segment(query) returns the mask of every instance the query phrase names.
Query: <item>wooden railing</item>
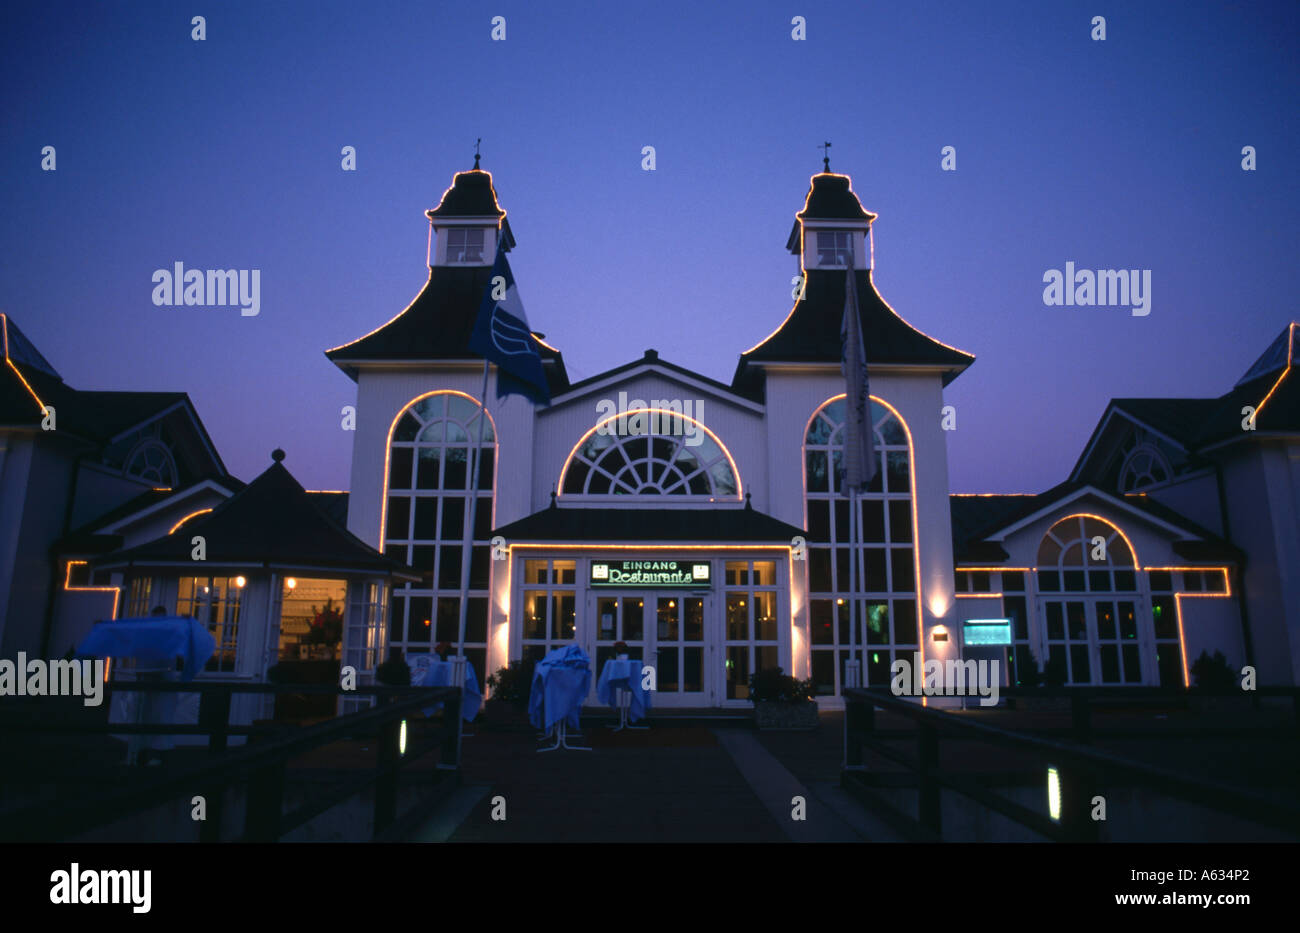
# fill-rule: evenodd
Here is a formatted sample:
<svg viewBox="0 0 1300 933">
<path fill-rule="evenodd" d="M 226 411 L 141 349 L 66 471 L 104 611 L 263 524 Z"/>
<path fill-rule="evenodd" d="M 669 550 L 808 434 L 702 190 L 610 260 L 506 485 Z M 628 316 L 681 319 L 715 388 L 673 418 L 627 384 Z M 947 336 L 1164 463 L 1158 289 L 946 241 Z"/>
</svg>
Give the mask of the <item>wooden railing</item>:
<svg viewBox="0 0 1300 933">
<path fill-rule="evenodd" d="M 141 693 L 200 693 L 198 724 L 78 723 L 6 722 L 0 732 L 18 733 L 102 735 L 207 735 L 209 752 L 204 761 L 186 767 L 134 770 L 131 782 L 107 792 L 0 810 L 0 841 L 61 841 L 179 799 L 202 795 L 207 803 L 207 817 L 198 823 L 199 841 L 220 841 L 223 800 L 228 789 L 244 790 L 246 803 L 243 831 L 236 841 L 274 841 L 339 804 L 373 787 L 374 795 L 372 839 L 399 837 L 396 812 L 399 773 L 414 761 L 438 748 L 438 762 L 427 792 L 416 808 L 423 814 L 459 781 L 461 690 L 450 687 L 361 687 L 347 691 L 332 685 L 255 684 L 215 682 L 114 682 L 112 690 Z M 375 767 L 284 813 L 287 764 L 292 757 L 356 735 L 374 736 Z M 332 694 L 351 698 L 374 696 L 373 707 L 308 726 L 230 725 L 231 696 L 236 693 L 269 694 Z M 408 718 L 423 719 L 421 709 L 443 703 L 443 715 L 420 745 L 399 751 L 400 722 Z M 235 751 L 228 749 L 229 736 L 259 736 L 259 740 Z"/>
<path fill-rule="evenodd" d="M 1099 841 L 1102 823 L 1092 818 L 1095 797 L 1110 787 L 1141 787 L 1230 816 L 1300 836 L 1300 808 L 1244 790 L 1133 761 L 1080 744 L 1002 728 L 892 695 L 887 689 L 852 688 L 845 691 L 843 786 L 902 836 L 918 841 L 942 841 L 942 792 L 950 790 L 1052 841 Z M 1059 783 L 1059 819 L 1001 796 L 971 774 L 942 768 L 942 741 L 975 742 L 1015 752 L 1023 760 L 1026 756 L 1045 786 L 1049 767 L 1056 770 Z M 918 795 L 915 815 L 885 800 L 872 780 L 864 750 L 902 767 L 903 786 L 915 786 Z M 1072 730 L 1085 742 L 1092 738 L 1092 706 L 1116 701 L 1120 694 L 1065 689 L 1033 692 L 1033 696 L 1070 696 Z M 877 731 L 877 709 L 909 719 L 912 730 Z M 900 740 L 915 740 L 915 754 L 908 754 L 897 747 Z M 1267 688 L 1268 695 L 1295 695 L 1293 688 Z"/>
</svg>

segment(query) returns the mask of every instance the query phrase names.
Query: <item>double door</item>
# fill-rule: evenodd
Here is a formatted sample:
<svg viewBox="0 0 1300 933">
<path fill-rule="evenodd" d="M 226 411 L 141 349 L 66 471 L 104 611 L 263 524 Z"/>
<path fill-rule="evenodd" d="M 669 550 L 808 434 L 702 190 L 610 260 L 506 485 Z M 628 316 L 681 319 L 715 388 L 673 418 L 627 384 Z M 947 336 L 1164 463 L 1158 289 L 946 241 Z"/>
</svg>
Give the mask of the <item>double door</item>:
<svg viewBox="0 0 1300 933">
<path fill-rule="evenodd" d="M 1048 658 L 1064 668 L 1067 683 L 1072 685 L 1156 683 L 1153 666 L 1146 657 L 1147 646 L 1139 620 L 1141 604 L 1136 593 L 1104 597 L 1086 596 L 1078 598 L 1052 596 L 1042 599 L 1043 618 Z"/>
<path fill-rule="evenodd" d="M 597 679 L 605 662 L 624 649 L 616 647 L 622 641 L 629 658 L 642 661 L 644 677 L 653 677 L 653 704 L 662 707 L 712 706 L 717 704 L 717 627 L 708 624 L 712 607 L 712 597 L 706 593 L 649 590 L 612 593 L 593 592 L 588 595 L 587 618 L 591 622 L 584 627 L 584 647 L 594 661 L 594 674 Z"/>
</svg>

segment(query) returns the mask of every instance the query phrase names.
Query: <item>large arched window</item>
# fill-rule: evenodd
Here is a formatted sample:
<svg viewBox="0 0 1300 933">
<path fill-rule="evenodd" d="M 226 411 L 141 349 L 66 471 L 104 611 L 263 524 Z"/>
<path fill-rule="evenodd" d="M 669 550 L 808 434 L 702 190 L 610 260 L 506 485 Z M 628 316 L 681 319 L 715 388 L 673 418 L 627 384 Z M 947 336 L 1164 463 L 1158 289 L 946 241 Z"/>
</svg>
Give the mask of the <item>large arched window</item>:
<svg viewBox="0 0 1300 933">
<path fill-rule="evenodd" d="M 1114 524 L 1094 515 L 1073 515 L 1056 522 L 1041 541 L 1037 557 L 1037 575 L 1043 643 L 1047 654 L 1047 669 L 1071 684 L 1139 684 L 1152 678 L 1144 677 L 1144 658 L 1152 642 L 1151 627 L 1142 611 L 1136 557 L 1127 538 Z"/>
<path fill-rule="evenodd" d="M 734 500 L 740 496 L 740 483 L 731 457 L 716 437 L 699 423 L 668 411 L 638 410 L 601 421 L 574 448 L 561 475 L 560 493 L 566 495 L 695 496 Z"/>
<path fill-rule="evenodd" d="M 494 472 L 496 437 L 491 418 L 483 421 L 477 401 L 458 392 L 442 391 L 427 395 L 409 405 L 395 420 L 391 436 L 383 537 L 385 553 L 412 566 L 422 576 L 419 581 L 394 589 L 389 618 L 389 645 L 409 654 L 428 653 L 438 642 L 445 642 L 463 651 L 475 668 L 481 684 L 485 676 Z M 462 566 L 466 559 L 470 560 L 469 586 L 464 643 L 458 643 Z M 477 461 L 477 497 L 473 516 L 468 516 L 472 461 Z"/>
<path fill-rule="evenodd" d="M 810 419 L 804 440 L 806 527 L 808 531 L 808 566 L 810 595 L 812 676 L 821 694 L 837 694 L 843 686 L 844 664 L 857 644 L 867 686 L 888 685 L 892 660 L 904 657 L 910 664 L 919 648 L 916 594 L 910 436 L 903 422 L 892 408 L 873 397 L 871 417 L 875 432 L 876 476 L 858 501 L 860 534 L 855 548 L 851 536 L 849 497 L 842 490 L 845 401 L 841 395 L 820 407 Z M 856 639 L 850 623 L 856 618 Z"/>
</svg>

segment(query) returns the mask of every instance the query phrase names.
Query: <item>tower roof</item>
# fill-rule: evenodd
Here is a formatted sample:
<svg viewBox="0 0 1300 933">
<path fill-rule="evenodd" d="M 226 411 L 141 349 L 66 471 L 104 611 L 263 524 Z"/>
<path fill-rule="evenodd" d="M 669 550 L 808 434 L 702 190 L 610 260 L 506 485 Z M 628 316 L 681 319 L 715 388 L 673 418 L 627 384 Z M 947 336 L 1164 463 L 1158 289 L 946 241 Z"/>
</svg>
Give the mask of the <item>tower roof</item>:
<svg viewBox="0 0 1300 933">
<path fill-rule="evenodd" d="M 811 177 L 809 190 L 806 196 L 804 209 L 797 213 L 786 248 L 795 253 L 799 252 L 802 221 L 835 220 L 855 221 L 855 225 L 872 223 L 878 215 L 865 210 L 852 190 L 850 176 L 824 172 Z"/>
<path fill-rule="evenodd" d="M 425 213 L 430 218 L 482 217 L 504 218 L 506 212 L 499 207 L 490 172 L 478 169 L 456 173 L 451 184 L 444 192 L 438 207 Z"/>
</svg>

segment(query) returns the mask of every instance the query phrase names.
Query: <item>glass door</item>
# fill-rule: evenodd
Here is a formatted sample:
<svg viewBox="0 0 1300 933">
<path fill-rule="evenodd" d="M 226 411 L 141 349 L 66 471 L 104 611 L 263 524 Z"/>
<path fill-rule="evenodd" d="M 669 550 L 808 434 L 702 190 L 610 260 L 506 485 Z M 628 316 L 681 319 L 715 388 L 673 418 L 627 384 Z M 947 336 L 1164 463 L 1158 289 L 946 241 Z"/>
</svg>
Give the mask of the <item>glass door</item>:
<svg viewBox="0 0 1300 933">
<path fill-rule="evenodd" d="M 638 592 L 618 595 L 593 595 L 594 611 L 589 615 L 595 623 L 587 627 L 587 650 L 593 661 L 592 697 L 605 662 L 615 657 L 617 644 L 623 641 L 629 659 L 645 661 L 646 655 L 646 624 L 647 602 L 644 594 Z"/>
<path fill-rule="evenodd" d="M 656 691 L 654 702 L 662 706 L 681 706 L 685 707 L 713 705 L 713 698 L 705 676 L 710 666 L 706 664 L 706 656 L 710 649 L 705 637 L 706 597 L 687 593 L 647 593 L 647 601 L 654 599 L 654 625 L 651 642 L 656 673 Z"/>
</svg>

